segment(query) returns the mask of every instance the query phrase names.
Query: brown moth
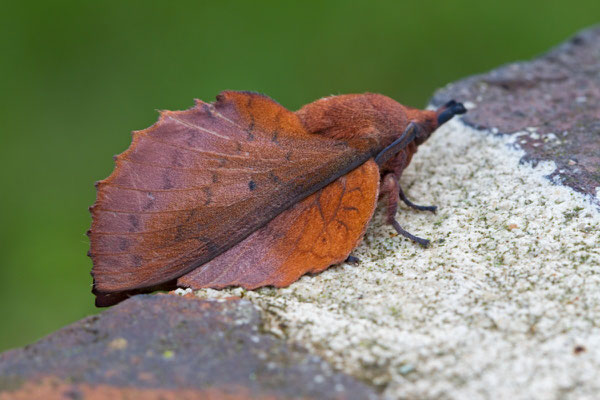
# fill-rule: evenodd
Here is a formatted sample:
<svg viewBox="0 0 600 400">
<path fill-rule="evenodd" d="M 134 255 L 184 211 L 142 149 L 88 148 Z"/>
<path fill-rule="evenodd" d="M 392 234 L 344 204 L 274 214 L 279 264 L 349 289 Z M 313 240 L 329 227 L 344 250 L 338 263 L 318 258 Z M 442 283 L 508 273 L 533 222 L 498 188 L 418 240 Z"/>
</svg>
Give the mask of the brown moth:
<svg viewBox="0 0 600 400">
<path fill-rule="evenodd" d="M 439 126 L 454 116 L 467 112 L 461 103 L 451 101 L 435 111 L 410 108 L 380 94 L 342 95 L 320 99 L 293 113 L 268 97 L 257 93 L 224 91 L 213 104 L 196 100 L 196 106 L 184 111 L 162 111 L 157 123 L 145 130 L 134 132 L 131 146 L 116 158 L 116 168 L 109 177 L 97 183 L 97 200 L 91 208 L 92 225 L 88 233 L 91 245 L 93 288 L 98 306 L 112 305 L 133 294 L 177 287 L 204 288 L 239 286 L 249 289 L 265 286 L 286 287 L 307 273 L 316 273 L 347 259 L 362 238 L 380 195 L 387 195 L 387 220 L 398 233 L 424 246 L 430 243 L 404 230 L 394 218 L 399 198 L 414 209 L 435 211 L 435 207 L 415 205 L 406 198 L 398 181 L 420 144 Z"/>
</svg>

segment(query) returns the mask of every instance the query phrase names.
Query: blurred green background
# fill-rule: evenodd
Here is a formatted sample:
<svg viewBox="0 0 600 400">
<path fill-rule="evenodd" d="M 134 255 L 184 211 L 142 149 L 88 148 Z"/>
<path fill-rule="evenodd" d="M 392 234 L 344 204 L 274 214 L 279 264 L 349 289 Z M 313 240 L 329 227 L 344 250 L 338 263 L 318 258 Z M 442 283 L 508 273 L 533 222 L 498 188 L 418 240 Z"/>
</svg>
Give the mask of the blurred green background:
<svg viewBox="0 0 600 400">
<path fill-rule="evenodd" d="M 107 176 L 113 169 L 112 155 L 123 151 L 130 143 L 130 131 L 150 126 L 157 118 L 156 109 L 181 109 L 191 107 L 193 97 L 211 101 L 221 89 L 240 89 L 264 92 L 291 109 L 328 94 L 371 91 L 383 93 L 409 105 L 422 107 L 436 88 L 459 78 L 484 71 L 513 60 L 531 58 L 582 28 L 595 23 L 600 15 L 600 1 L 454 1 L 339 1 L 171 2 L 83 1 L 15 2 L 4 4 L 0 17 L 0 164 L 0 351 L 32 342 L 58 328 L 94 312 L 86 231 L 91 223 L 87 208 L 96 199 L 93 182 Z"/>
</svg>

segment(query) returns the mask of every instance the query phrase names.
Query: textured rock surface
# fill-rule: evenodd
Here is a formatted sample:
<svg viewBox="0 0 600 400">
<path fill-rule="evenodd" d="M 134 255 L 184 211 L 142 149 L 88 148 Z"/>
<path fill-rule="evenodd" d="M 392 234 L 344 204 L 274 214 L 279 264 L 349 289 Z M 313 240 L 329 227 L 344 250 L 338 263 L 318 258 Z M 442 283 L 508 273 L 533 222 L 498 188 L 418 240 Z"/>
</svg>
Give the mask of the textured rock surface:
<svg viewBox="0 0 600 400">
<path fill-rule="evenodd" d="M 600 25 L 579 33 L 569 40 L 533 61 L 512 63 L 485 74 L 474 76 L 449 85 L 436 93 L 432 101 L 437 106 L 452 98 L 468 103 L 471 108 L 462 120 L 479 129 L 486 129 L 505 134 L 519 134 L 517 144 L 526 151 L 525 161 L 553 160 L 557 167 L 551 174 L 552 179 L 567 185 L 580 192 L 595 196 L 600 185 Z"/>
<path fill-rule="evenodd" d="M 364 242 L 352 253 L 362 261 L 359 265 L 343 265 L 302 279 L 285 289 L 201 291 L 197 294 L 204 297 L 241 295 L 265 310 L 265 328 L 311 350 L 345 372 L 376 385 L 388 399 L 593 399 L 600 390 L 600 232 L 600 211 L 582 194 L 551 182 L 545 177 L 556 168 L 553 162 L 539 162 L 536 168 L 518 161 L 526 154 L 515 149 L 510 136 L 494 136 L 473 129 L 455 120 L 439 130 L 419 151 L 402 180 L 407 195 L 423 204 L 439 205 L 436 215 L 402 208 L 396 217 L 404 229 L 432 240 L 432 245 L 426 250 L 396 235 L 392 228 L 384 224 L 384 210 L 380 206 L 365 236 Z"/>
<path fill-rule="evenodd" d="M 155 296 L 137 296 L 96 316 L 86 318 L 55 333 L 32 345 L 0 355 L 0 399 L 17 398 L 65 398 L 69 399 L 90 398 L 216 398 L 353 398 L 360 399 L 374 397 L 374 392 L 364 385 L 347 376 L 332 371 L 327 363 L 299 348 L 287 345 L 272 336 L 261 332 L 261 319 L 255 307 L 247 300 L 226 300 L 206 301 L 169 295 Z"/>
<path fill-rule="evenodd" d="M 200 291 L 198 297 L 242 296 L 250 300 L 200 300 L 171 296 L 138 296 L 94 317 L 82 320 L 30 346 L 0 355 L 0 399 L 127 398 L 172 399 L 217 398 L 374 398 L 376 386 L 385 398 L 430 399 L 595 399 L 600 391 L 600 218 L 597 188 L 600 184 L 600 27 L 582 32 L 536 60 L 508 65 L 484 75 L 471 77 L 440 90 L 431 101 L 436 105 L 452 97 L 467 103 L 471 110 L 462 121 L 449 122 L 420 149 L 402 180 L 406 193 L 419 202 L 439 205 L 436 215 L 401 208 L 397 218 L 407 230 L 433 240 L 427 251 L 397 236 L 383 221 L 380 209 L 356 253 L 362 261 L 359 266 L 343 265 L 303 279 L 286 289 Z M 330 365 L 355 377 L 333 372 Z"/>
<path fill-rule="evenodd" d="M 343 265 L 315 276 L 308 276 L 286 289 L 251 291 L 199 291 L 201 297 L 240 295 L 263 308 L 267 329 L 305 346 L 344 371 L 378 386 L 389 399 L 597 399 L 600 388 L 600 213 L 596 195 L 599 141 L 597 118 L 600 108 L 598 95 L 598 28 L 585 32 L 537 60 L 506 66 L 485 75 L 466 79 L 437 93 L 435 103 L 454 97 L 468 103 L 470 113 L 441 127 L 419 150 L 401 181 L 408 196 L 418 203 L 439 205 L 437 214 L 421 213 L 402 207 L 396 217 L 406 230 L 432 240 L 432 246 L 425 250 L 397 236 L 384 222 L 379 208 L 361 246 L 353 254 L 362 260 L 359 266 Z"/>
</svg>

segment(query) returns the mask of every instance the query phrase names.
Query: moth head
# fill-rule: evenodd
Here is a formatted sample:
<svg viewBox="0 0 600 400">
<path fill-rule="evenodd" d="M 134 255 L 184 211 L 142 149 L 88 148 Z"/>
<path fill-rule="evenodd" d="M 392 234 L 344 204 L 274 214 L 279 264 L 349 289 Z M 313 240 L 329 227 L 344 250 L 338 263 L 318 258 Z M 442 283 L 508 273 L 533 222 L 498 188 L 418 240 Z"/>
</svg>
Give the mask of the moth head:
<svg viewBox="0 0 600 400">
<path fill-rule="evenodd" d="M 442 106 L 436 110 L 437 118 L 437 126 L 440 126 L 449 120 L 455 115 L 463 114 L 467 112 L 467 111 L 463 104 L 455 101 L 456 100 L 450 100 Z"/>
<path fill-rule="evenodd" d="M 420 128 L 415 141 L 418 146 L 428 139 L 431 134 L 440 126 L 449 120 L 454 116 L 466 113 L 467 111 L 463 104 L 455 101 L 456 100 L 450 100 L 435 111 L 424 111 L 422 115 L 424 120 L 419 124 Z"/>
</svg>

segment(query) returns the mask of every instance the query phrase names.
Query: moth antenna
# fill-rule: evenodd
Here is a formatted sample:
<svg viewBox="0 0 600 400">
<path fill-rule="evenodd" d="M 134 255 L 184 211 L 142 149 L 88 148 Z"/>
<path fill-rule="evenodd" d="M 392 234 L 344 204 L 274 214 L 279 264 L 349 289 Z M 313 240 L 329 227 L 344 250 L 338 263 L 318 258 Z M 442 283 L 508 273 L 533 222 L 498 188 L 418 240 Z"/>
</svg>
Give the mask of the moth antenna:
<svg viewBox="0 0 600 400">
<path fill-rule="evenodd" d="M 463 104 L 459 103 L 454 100 L 451 100 L 443 106 L 438 109 L 438 116 L 437 121 L 439 126 L 443 124 L 449 120 L 455 115 L 463 114 L 467 112 L 467 111 Z"/>
<path fill-rule="evenodd" d="M 418 134 L 419 128 L 417 124 L 412 121 L 405 130 L 402 135 L 391 144 L 385 148 L 375 157 L 375 161 L 380 167 L 391 158 L 396 154 L 407 146 L 411 142 L 416 138 Z"/>
<path fill-rule="evenodd" d="M 457 104 L 457 102 L 453 99 L 449 101 L 443 106 L 447 108 L 448 108 L 453 106 Z"/>
</svg>

